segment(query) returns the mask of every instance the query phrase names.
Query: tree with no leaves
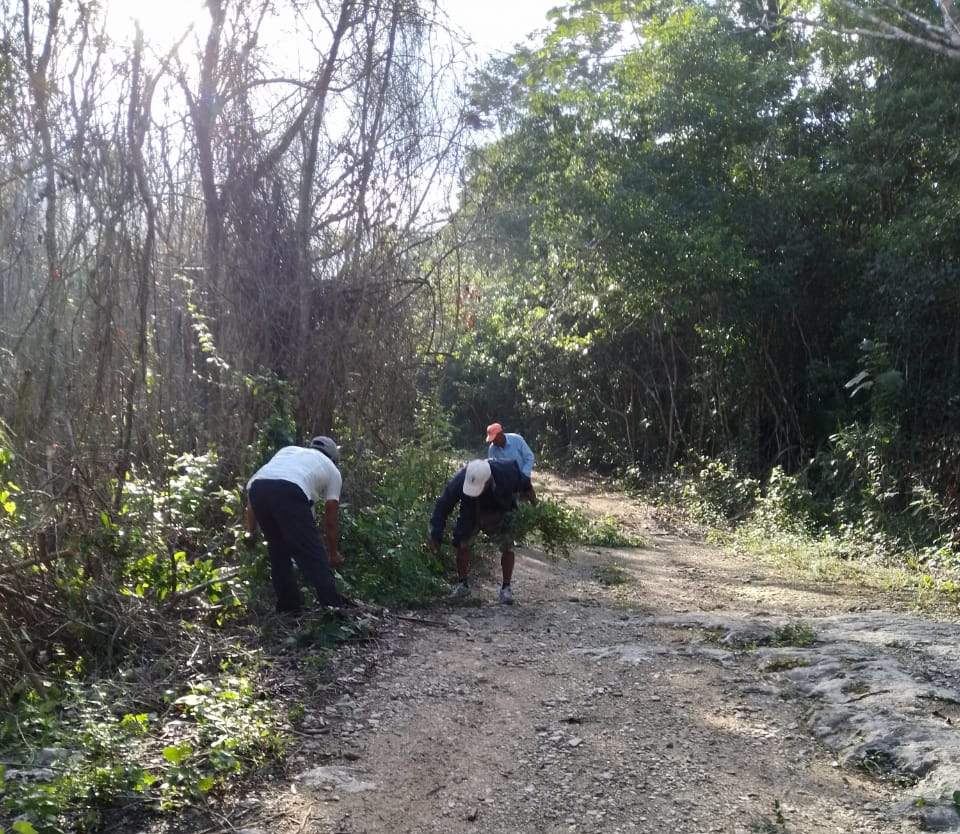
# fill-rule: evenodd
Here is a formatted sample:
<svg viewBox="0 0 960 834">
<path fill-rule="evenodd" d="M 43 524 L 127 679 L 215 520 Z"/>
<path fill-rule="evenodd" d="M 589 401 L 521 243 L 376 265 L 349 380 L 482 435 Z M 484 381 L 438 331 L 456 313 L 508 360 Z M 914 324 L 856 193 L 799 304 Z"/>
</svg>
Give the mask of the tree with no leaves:
<svg viewBox="0 0 960 834">
<path fill-rule="evenodd" d="M 26 1 L 3 8 L 0 82 L 0 418 L 10 426 L 18 466 L 45 476 L 36 484 L 56 501 L 66 489 L 86 493 L 85 505 L 119 506 L 124 476 L 133 466 L 163 467 L 168 449 L 216 445 L 229 465 L 240 465 L 245 451 L 275 404 L 256 379 L 279 381 L 287 401 L 281 407 L 297 426 L 332 426 L 336 420 L 385 439 L 416 395 L 396 367 L 415 370 L 428 340 L 430 295 L 419 253 L 429 249 L 438 207 L 437 175 L 449 171 L 458 155 L 462 126 L 455 101 L 455 53 L 452 44 L 439 49 L 437 12 L 433 5 L 414 0 L 319 0 L 310 4 L 208 0 L 205 19 L 162 52 L 146 38 L 117 42 L 97 6 Z M 423 320 L 428 337 L 422 341 L 411 323 Z M 286 60 L 294 42 L 301 62 Z"/>
</svg>

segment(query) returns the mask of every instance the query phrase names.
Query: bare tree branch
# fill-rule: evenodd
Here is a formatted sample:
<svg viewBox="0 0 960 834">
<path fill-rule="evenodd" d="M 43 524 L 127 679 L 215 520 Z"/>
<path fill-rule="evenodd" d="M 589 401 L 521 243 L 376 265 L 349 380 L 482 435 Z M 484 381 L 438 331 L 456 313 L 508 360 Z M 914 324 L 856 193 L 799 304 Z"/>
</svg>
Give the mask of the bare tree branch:
<svg viewBox="0 0 960 834">
<path fill-rule="evenodd" d="M 923 48 L 953 60 L 960 60 L 960 16 L 953 0 L 940 0 L 939 4 L 943 17 L 942 23 L 934 22 L 894 2 L 883 2 L 876 5 L 876 12 L 869 7 L 848 0 L 834 0 L 837 5 L 853 16 L 863 21 L 866 26 L 849 26 L 801 16 L 787 15 L 780 20 L 796 25 L 827 30 L 842 35 L 905 43 Z M 884 11 L 893 17 L 892 21 L 879 16 Z"/>
</svg>

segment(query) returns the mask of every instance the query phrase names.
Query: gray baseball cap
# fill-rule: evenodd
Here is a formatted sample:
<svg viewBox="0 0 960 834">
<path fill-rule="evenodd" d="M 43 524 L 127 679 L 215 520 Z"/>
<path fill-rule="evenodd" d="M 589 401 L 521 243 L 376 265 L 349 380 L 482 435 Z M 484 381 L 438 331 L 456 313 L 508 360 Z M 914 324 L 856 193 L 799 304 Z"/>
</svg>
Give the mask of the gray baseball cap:
<svg viewBox="0 0 960 834">
<path fill-rule="evenodd" d="M 321 452 L 331 459 L 335 465 L 339 465 L 339 450 L 336 444 L 330 437 L 324 436 L 314 436 L 309 444 L 309 448 L 315 449 Z"/>
</svg>

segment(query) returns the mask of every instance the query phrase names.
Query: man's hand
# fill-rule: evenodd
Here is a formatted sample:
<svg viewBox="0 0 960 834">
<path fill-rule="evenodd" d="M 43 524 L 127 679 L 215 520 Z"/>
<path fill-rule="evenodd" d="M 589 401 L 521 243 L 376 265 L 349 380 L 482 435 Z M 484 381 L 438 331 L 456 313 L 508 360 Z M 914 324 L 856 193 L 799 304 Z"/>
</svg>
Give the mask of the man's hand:
<svg viewBox="0 0 960 834">
<path fill-rule="evenodd" d="M 337 567 L 343 565 L 345 560 L 342 554 L 338 549 L 329 555 L 329 563 L 331 567 Z"/>
<path fill-rule="evenodd" d="M 243 545 L 248 549 L 252 548 L 256 545 L 257 541 L 257 536 L 256 532 L 246 531 L 243 535 Z"/>
<path fill-rule="evenodd" d="M 440 550 L 441 544 L 439 541 L 432 539 L 428 539 L 427 545 L 431 552 L 436 553 Z"/>
</svg>

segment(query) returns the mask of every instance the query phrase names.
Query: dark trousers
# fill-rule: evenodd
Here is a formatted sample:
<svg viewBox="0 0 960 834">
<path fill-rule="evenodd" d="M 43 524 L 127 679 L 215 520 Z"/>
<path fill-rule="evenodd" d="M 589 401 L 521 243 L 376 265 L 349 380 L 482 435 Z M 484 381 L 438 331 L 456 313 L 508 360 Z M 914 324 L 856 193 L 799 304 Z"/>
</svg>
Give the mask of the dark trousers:
<svg viewBox="0 0 960 834">
<path fill-rule="evenodd" d="M 300 610 L 301 602 L 299 588 L 293 568 L 294 561 L 308 582 L 314 587 L 320 605 L 339 606 L 343 600 L 337 590 L 324 544 L 315 519 L 311 503 L 297 485 L 289 481 L 270 479 L 257 479 L 250 485 L 249 500 L 267 543 L 271 567 L 271 579 L 277 598 L 277 612 Z"/>
</svg>

